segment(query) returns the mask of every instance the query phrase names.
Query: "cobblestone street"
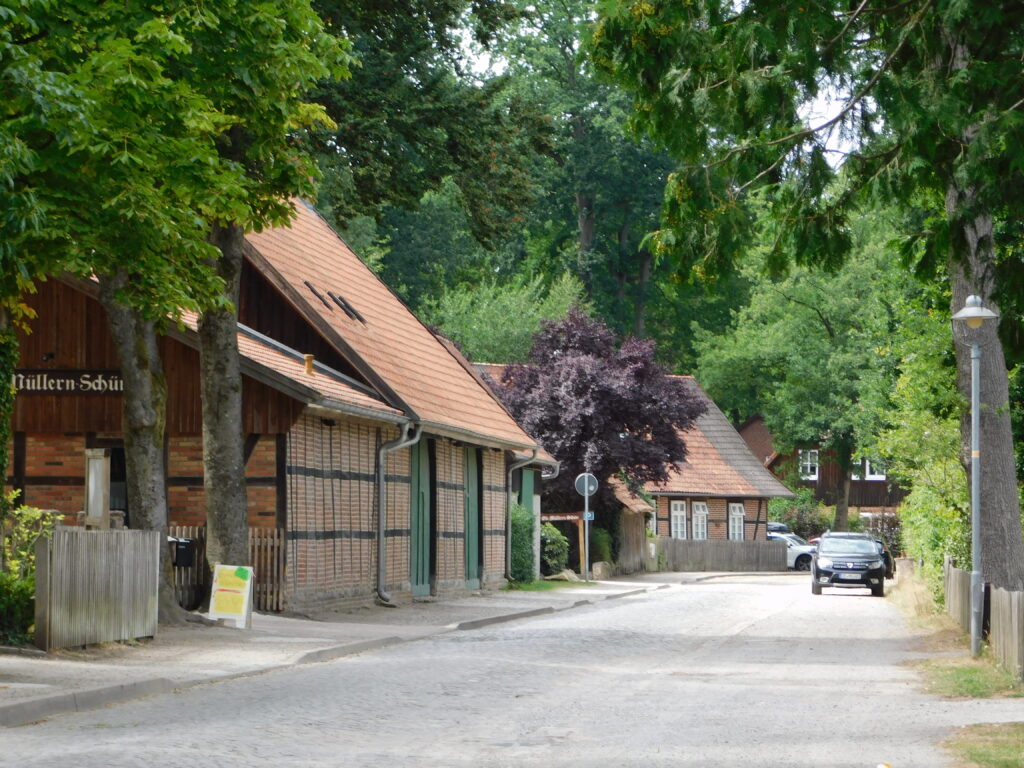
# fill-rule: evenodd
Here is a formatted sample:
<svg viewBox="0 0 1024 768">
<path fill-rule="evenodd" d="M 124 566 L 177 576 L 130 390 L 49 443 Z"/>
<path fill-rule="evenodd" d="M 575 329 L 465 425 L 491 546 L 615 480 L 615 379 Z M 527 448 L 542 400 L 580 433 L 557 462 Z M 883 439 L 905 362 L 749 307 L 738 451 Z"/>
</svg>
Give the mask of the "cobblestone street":
<svg viewBox="0 0 1024 768">
<path fill-rule="evenodd" d="M 935 745 L 953 724 L 997 719 L 998 712 L 970 702 L 947 702 L 921 693 L 912 666 L 914 637 L 893 605 L 858 590 L 811 597 L 805 575 L 737 575 L 483 629 L 446 634 L 335 661 L 210 685 L 4 731 L 0 762 L 5 766 L 280 766 L 788 766 L 871 767 L 886 761 L 896 768 L 951 765 Z"/>
</svg>

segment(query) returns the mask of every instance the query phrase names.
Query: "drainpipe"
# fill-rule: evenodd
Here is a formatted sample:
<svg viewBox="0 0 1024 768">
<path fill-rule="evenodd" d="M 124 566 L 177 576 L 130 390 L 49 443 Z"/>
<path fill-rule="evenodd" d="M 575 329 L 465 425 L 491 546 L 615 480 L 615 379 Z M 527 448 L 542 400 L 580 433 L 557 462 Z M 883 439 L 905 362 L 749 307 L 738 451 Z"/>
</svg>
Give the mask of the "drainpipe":
<svg viewBox="0 0 1024 768">
<path fill-rule="evenodd" d="M 386 464 L 386 454 L 410 446 L 418 442 L 422 434 L 422 426 L 405 423 L 402 428 L 402 433 L 400 437 L 392 441 L 382 444 L 378 450 L 377 465 L 378 516 L 377 525 L 377 568 L 376 593 L 382 604 L 394 607 L 391 597 L 386 593 L 386 551 L 385 536 L 387 509 L 387 498 L 385 472 Z M 409 430 L 414 430 L 411 436 Z"/>
<path fill-rule="evenodd" d="M 507 581 L 512 581 L 511 574 L 511 532 L 512 480 L 512 473 L 516 470 L 533 463 L 536 459 L 538 449 L 534 447 L 530 458 L 511 464 L 507 471 L 507 482 L 506 486 L 507 490 L 506 507 L 506 536 L 505 577 Z"/>
</svg>

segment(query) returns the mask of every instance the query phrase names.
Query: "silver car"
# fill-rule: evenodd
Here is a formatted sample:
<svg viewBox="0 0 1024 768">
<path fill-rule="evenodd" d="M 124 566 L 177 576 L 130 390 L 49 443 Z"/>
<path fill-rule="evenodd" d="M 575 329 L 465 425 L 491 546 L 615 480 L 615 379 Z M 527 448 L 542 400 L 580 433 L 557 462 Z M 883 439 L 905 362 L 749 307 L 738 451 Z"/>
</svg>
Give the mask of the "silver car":
<svg viewBox="0 0 1024 768">
<path fill-rule="evenodd" d="M 781 540 L 787 544 L 787 567 L 794 570 L 803 571 L 810 570 L 812 558 L 817 548 L 795 533 L 782 533 L 768 532 L 767 535 L 770 540 Z"/>
</svg>

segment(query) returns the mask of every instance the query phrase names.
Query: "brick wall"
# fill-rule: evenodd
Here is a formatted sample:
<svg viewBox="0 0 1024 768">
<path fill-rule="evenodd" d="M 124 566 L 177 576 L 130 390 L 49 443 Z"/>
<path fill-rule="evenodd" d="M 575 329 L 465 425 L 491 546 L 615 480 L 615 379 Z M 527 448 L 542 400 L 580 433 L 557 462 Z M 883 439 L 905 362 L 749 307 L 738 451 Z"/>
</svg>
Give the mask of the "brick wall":
<svg viewBox="0 0 1024 768">
<path fill-rule="evenodd" d="M 708 539 L 728 539 L 728 503 L 744 503 L 744 540 L 755 540 L 755 528 L 758 512 L 758 499 L 730 500 L 726 498 L 692 497 L 679 496 L 674 500 L 686 500 L 687 528 L 687 536 L 692 537 L 692 501 L 705 502 L 708 506 Z M 659 495 L 656 499 L 657 535 L 666 537 L 671 535 L 670 514 L 670 503 L 674 498 Z M 761 524 L 756 527 L 756 540 L 767 540 L 764 522 L 767 518 L 767 500 L 761 500 Z"/>
<path fill-rule="evenodd" d="M 168 512 L 171 525 L 204 525 L 206 521 L 202 438 L 198 436 L 173 436 L 168 439 Z M 276 435 L 260 435 L 246 465 L 248 526 L 271 528 L 276 527 L 277 494 L 276 485 Z"/>
<path fill-rule="evenodd" d="M 305 413 L 288 434 L 287 465 L 288 502 L 287 563 L 288 604 L 292 607 L 337 607 L 371 598 L 375 587 L 376 553 L 376 492 L 375 473 L 376 451 L 380 438 L 378 427 L 366 422 L 337 419 L 329 420 Z M 393 509 L 394 500 L 389 498 L 389 509 Z"/>
<path fill-rule="evenodd" d="M 170 524 L 196 526 L 204 525 L 206 521 L 205 508 L 205 494 L 203 484 L 203 457 L 201 436 L 176 436 L 168 438 L 168 513 Z"/>
<path fill-rule="evenodd" d="M 394 599 L 411 599 L 410 571 L 411 523 L 411 509 L 410 448 L 406 448 L 388 453 L 386 464 L 387 492 L 386 553 L 385 561 L 387 590 Z M 382 431 L 382 442 L 390 442 L 400 435 L 397 427 L 384 427 Z"/>
<path fill-rule="evenodd" d="M 484 506 L 483 520 L 484 536 L 483 570 L 482 579 L 485 586 L 504 584 L 505 564 L 505 523 L 507 499 L 505 463 L 505 458 L 503 452 L 492 450 L 483 450 L 482 454 L 484 490 L 483 494 Z"/>
<path fill-rule="evenodd" d="M 85 472 L 85 434 L 32 434 L 25 437 L 25 491 L 20 501 L 25 504 L 43 509 L 54 509 L 65 513 L 64 524 L 76 524 L 77 513 L 84 508 Z M 9 456 L 9 462 L 13 462 L 13 452 Z"/>
<path fill-rule="evenodd" d="M 436 451 L 436 511 L 437 523 L 435 593 L 440 594 L 465 589 L 465 504 L 464 451 L 461 445 L 456 447 L 450 440 L 440 439 L 435 441 Z"/>
</svg>

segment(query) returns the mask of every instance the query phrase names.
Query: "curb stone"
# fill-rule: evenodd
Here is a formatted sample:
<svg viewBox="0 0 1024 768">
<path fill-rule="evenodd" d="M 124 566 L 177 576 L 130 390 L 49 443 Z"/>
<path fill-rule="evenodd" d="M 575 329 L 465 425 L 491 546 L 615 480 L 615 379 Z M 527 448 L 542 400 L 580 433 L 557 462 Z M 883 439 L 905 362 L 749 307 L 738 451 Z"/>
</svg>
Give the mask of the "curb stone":
<svg viewBox="0 0 1024 768">
<path fill-rule="evenodd" d="M 164 677 L 63 694 L 0 706 L 0 726 L 16 726 L 36 722 L 58 714 L 96 709 L 111 704 L 148 696 L 173 692 L 178 686 Z"/>
</svg>

